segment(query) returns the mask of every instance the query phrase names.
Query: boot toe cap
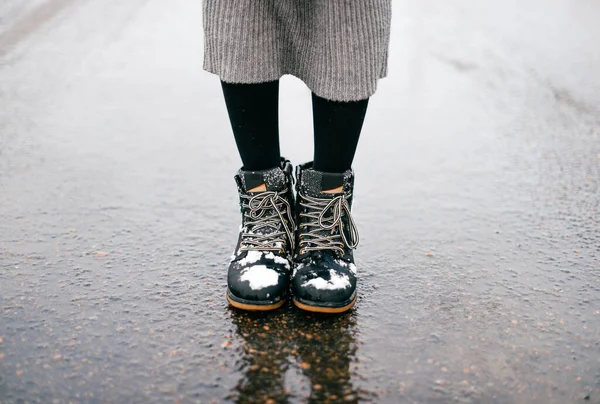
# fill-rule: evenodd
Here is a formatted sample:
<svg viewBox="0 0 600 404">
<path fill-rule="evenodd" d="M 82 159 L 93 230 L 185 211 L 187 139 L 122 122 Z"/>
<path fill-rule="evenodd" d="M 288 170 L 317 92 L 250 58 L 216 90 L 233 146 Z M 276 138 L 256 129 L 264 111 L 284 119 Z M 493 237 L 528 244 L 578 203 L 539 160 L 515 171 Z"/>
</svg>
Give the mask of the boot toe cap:
<svg viewBox="0 0 600 404">
<path fill-rule="evenodd" d="M 292 281 L 292 287 L 294 296 L 302 301 L 324 306 L 331 306 L 344 305 L 355 298 L 356 284 L 356 277 L 348 271 L 337 270 L 330 268 L 323 268 L 308 266 L 297 271 Z"/>
<path fill-rule="evenodd" d="M 262 302 L 269 303 L 279 301 L 287 296 L 287 292 L 289 285 L 289 277 L 285 271 L 280 270 L 263 265 L 257 265 L 237 271 L 229 271 L 228 276 L 228 286 L 230 295 L 241 300 L 253 302 Z"/>
</svg>

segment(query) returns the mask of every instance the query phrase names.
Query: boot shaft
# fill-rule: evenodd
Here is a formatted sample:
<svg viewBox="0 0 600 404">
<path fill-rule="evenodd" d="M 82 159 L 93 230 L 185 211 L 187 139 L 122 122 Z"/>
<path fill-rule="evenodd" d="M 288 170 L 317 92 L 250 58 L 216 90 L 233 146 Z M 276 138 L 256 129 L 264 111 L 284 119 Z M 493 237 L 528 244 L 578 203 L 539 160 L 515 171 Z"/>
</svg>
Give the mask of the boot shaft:
<svg viewBox="0 0 600 404">
<path fill-rule="evenodd" d="M 333 198 L 337 194 L 327 193 L 323 192 L 342 188 L 342 192 L 346 197 L 350 205 L 352 204 L 354 185 L 354 173 L 351 168 L 343 173 L 332 173 L 317 171 L 312 168 L 312 161 L 304 164 L 296 166 L 296 188 L 297 194 L 301 193 L 309 196 L 321 198 Z"/>
<path fill-rule="evenodd" d="M 243 194 L 252 196 L 254 194 L 247 191 L 254 189 L 264 185 L 264 191 L 281 192 L 286 190 L 288 191 L 283 193 L 293 206 L 295 201 L 293 190 L 294 179 L 293 172 L 293 167 L 290 161 L 282 157 L 280 166 L 265 170 L 259 171 L 247 171 L 242 167 L 236 174 L 234 178 L 236 182 L 241 206 Z"/>
<path fill-rule="evenodd" d="M 351 253 L 358 243 L 358 233 L 351 214 L 351 208 L 353 200 L 354 180 L 354 174 L 351 169 L 343 173 L 329 173 L 312 170 L 312 163 L 307 163 L 296 167 L 296 223 L 297 227 L 296 236 L 296 254 L 302 256 L 311 251 L 330 251 L 343 255 Z"/>
<path fill-rule="evenodd" d="M 293 193 L 293 169 L 291 163 L 283 158 L 279 167 L 260 171 L 246 171 L 242 167 L 235 176 L 239 197 L 240 210 L 242 214 L 242 223 L 238 248 L 242 250 L 260 250 L 261 245 L 266 250 L 275 251 L 277 246 L 273 244 L 269 246 L 269 235 L 279 234 L 281 236 L 273 238 L 274 242 L 278 237 L 284 250 L 289 253 L 293 252 L 295 226 L 294 217 L 295 199 Z M 250 243 L 246 243 L 249 239 Z"/>
</svg>

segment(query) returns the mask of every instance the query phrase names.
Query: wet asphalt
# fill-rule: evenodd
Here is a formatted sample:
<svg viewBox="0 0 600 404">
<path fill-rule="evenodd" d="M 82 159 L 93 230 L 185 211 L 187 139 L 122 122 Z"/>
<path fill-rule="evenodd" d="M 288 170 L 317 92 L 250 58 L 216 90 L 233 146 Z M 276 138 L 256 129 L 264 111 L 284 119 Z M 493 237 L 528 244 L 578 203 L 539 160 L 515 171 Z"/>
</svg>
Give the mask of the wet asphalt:
<svg viewBox="0 0 600 404">
<path fill-rule="evenodd" d="M 360 297 L 355 309 L 345 315 L 325 317 L 305 314 L 290 306 L 269 314 L 248 314 L 230 309 L 225 302 L 226 267 L 240 221 L 233 178 L 239 164 L 217 78 L 202 71 L 201 1 L 89 0 L 6 0 L 0 4 L 0 403 L 237 402 L 600 403 L 600 4 L 592 1 L 545 0 L 490 2 L 395 1 L 389 76 L 372 99 L 354 167 L 356 174 L 355 217 L 362 237 L 357 255 Z M 300 81 L 286 76 L 281 87 L 281 149 L 295 164 L 310 160 L 312 153 L 310 94 Z"/>
</svg>

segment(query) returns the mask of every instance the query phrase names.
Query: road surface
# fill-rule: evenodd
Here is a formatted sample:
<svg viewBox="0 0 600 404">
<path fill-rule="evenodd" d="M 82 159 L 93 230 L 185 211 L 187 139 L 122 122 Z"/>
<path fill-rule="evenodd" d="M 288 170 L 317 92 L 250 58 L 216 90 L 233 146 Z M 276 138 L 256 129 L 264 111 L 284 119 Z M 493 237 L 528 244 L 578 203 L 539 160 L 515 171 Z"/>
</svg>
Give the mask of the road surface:
<svg viewBox="0 0 600 404">
<path fill-rule="evenodd" d="M 592 1 L 540 0 L 492 2 L 394 0 L 390 71 L 371 102 L 355 164 L 356 182 L 355 217 L 362 237 L 357 256 L 360 298 L 355 310 L 344 316 L 317 317 L 289 307 L 267 315 L 251 315 L 230 310 L 225 302 L 226 268 L 240 221 L 233 178 L 239 164 L 217 78 L 202 71 L 201 1 L 117 0 L 5 0 L 0 6 L 0 403 L 233 402 L 530 403 L 600 403 L 600 3 Z M 295 164 L 310 160 L 312 153 L 310 93 L 299 80 L 286 76 L 281 87 L 281 149 Z"/>
</svg>

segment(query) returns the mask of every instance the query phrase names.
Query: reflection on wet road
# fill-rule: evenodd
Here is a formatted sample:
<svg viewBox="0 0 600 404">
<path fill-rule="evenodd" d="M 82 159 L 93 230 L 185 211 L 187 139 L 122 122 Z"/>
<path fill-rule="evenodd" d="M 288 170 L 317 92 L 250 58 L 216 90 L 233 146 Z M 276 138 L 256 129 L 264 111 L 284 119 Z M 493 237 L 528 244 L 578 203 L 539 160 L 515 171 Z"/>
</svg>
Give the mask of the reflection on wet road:
<svg viewBox="0 0 600 404">
<path fill-rule="evenodd" d="M 217 78 L 202 72 L 201 1 L 120 0 L 7 0 L 0 3 L 0 402 L 255 402 L 600 403 L 600 119 L 600 6 L 594 1 L 544 0 L 488 2 L 394 1 L 390 73 L 371 102 L 357 156 L 354 214 L 362 238 L 356 257 L 359 270 L 359 303 L 348 315 L 328 317 L 307 315 L 289 306 L 268 315 L 243 313 L 230 309 L 225 302 L 226 267 L 240 221 L 233 176 L 239 164 Z M 280 86 L 282 151 L 297 165 L 312 156 L 310 93 L 298 80 L 287 77 Z"/>
<path fill-rule="evenodd" d="M 375 397 L 372 393 L 355 388 L 351 381 L 351 363 L 356 360 L 355 355 L 357 347 L 354 337 L 356 331 L 356 321 L 351 314 L 343 316 L 323 316 L 303 314 L 295 309 L 289 308 L 292 314 L 282 310 L 275 314 L 249 314 L 235 311 L 232 315 L 236 335 L 243 341 L 240 369 L 244 374 L 235 387 L 235 392 L 228 396 L 238 402 L 273 399 L 279 402 L 292 399 L 291 391 L 316 402 L 343 400 L 347 402 L 358 402 Z"/>
</svg>

